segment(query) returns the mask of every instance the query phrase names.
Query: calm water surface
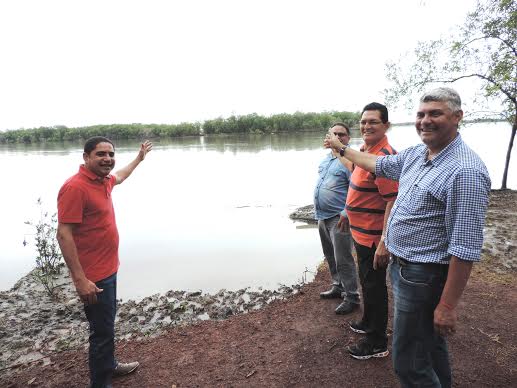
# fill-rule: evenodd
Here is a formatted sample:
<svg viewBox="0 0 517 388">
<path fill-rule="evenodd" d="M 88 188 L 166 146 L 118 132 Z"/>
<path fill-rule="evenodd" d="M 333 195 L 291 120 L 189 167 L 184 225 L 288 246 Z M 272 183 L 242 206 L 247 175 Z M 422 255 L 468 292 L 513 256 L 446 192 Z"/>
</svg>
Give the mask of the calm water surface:
<svg viewBox="0 0 517 388">
<path fill-rule="evenodd" d="M 254 136 L 250 135 L 180 139 L 155 142 L 155 148 L 127 181 L 114 189 L 113 195 L 121 241 L 120 252 L 119 297 L 136 299 L 171 289 L 199 290 L 213 292 L 222 288 L 235 289 L 246 287 L 276 288 L 280 284 L 292 284 L 301 278 L 305 270 L 314 271 L 322 258 L 317 229 L 290 220 L 287 215 L 298 207 L 311 203 L 318 165 L 327 151 L 321 148 L 323 133 Z M 7 289 L 32 268 L 34 261 L 34 246 L 22 246 L 24 237 L 31 241 L 32 229 L 23 222 L 38 219 L 39 209 L 35 204 L 38 197 L 42 198 L 45 209 L 55 213 L 57 193 L 64 180 L 76 172 L 82 160 L 82 143 L 67 143 L 35 146 L 0 146 L 0 160 L 4 182 L 0 194 L 2 248 L 0 254 L 0 289 Z M 505 123 L 471 125 L 462 129 L 463 137 L 488 165 L 494 189 L 500 186 L 510 127 Z M 388 133 L 392 145 L 399 150 L 420 142 L 413 126 L 396 126 Z M 136 142 L 118 142 L 117 147 L 117 167 L 123 166 L 134 158 L 138 146 Z M 514 155 L 508 180 L 509 187 L 517 190 L 517 164 Z M 357 148 L 361 140 L 357 132 L 351 143 Z"/>
</svg>

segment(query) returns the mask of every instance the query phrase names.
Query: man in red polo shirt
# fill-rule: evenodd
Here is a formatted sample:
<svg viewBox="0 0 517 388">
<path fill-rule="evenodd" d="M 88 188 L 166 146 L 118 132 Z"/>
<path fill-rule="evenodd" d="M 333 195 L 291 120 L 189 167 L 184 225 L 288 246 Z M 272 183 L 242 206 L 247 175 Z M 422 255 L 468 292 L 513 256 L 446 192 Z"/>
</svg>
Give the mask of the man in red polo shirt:
<svg viewBox="0 0 517 388">
<path fill-rule="evenodd" d="M 152 144 L 147 141 L 142 144 L 136 158 L 126 166 L 111 175 L 110 174 L 115 165 L 115 152 L 113 143 L 108 138 L 97 136 L 86 140 L 83 154 L 84 164 L 80 166 L 78 173 L 67 180 L 61 188 L 58 195 L 58 226 L 57 237 L 62 253 L 79 296 L 83 303 L 90 329 L 89 365 L 90 369 L 90 387 L 95 388 L 111 387 L 111 377 L 132 373 L 139 365 L 138 361 L 125 364 L 116 362 L 114 355 L 114 326 L 116 311 L 116 277 L 119 265 L 118 249 L 119 240 L 111 194 L 113 187 L 123 182 L 145 158 L 146 154 L 152 149 Z"/>
<path fill-rule="evenodd" d="M 365 338 L 354 345 L 349 347 L 348 351 L 353 358 L 364 360 L 373 357 L 384 357 L 388 355 L 386 330 L 388 318 L 388 297 L 386 283 L 386 269 L 389 259 L 389 253 L 386 248 L 384 242 L 387 221 L 391 210 L 398 193 L 398 182 L 377 176 L 355 165 L 351 178 L 346 203 L 346 208 L 350 228 L 357 254 L 360 281 L 363 293 L 363 315 L 361 321 L 349 323 L 350 329 L 358 333 L 364 334 Z M 386 133 L 390 126 L 387 107 L 375 102 L 367 105 L 363 108 L 360 124 L 360 129 L 364 142 L 361 148 L 362 152 L 377 155 L 387 155 L 396 153 L 394 149 L 389 145 Z M 340 149 L 340 160 L 344 163 L 349 162 L 343 157 L 345 145 L 341 144 L 338 139 L 327 138 L 326 145 L 331 145 L 336 149 Z M 347 218 L 343 218 L 340 222 L 346 222 Z"/>
</svg>

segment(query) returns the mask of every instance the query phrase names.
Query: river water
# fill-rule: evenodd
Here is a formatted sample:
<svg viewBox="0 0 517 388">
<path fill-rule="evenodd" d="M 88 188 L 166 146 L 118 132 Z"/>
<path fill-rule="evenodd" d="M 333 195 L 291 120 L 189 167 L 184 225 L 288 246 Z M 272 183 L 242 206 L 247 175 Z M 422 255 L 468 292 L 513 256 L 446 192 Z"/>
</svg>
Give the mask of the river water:
<svg viewBox="0 0 517 388">
<path fill-rule="evenodd" d="M 121 241 L 120 249 L 121 267 L 119 272 L 118 293 L 122 299 L 137 299 L 172 289 L 216 291 L 222 288 L 235 289 L 246 287 L 276 288 L 280 284 L 292 284 L 304 277 L 309 280 L 322 258 L 317 228 L 289 220 L 288 214 L 298 207 L 311 203 L 318 165 L 327 151 L 322 148 L 323 133 L 267 135 L 237 135 L 212 137 L 201 137 L 156 141 L 154 149 L 128 180 L 114 189 L 113 196 Z M 23 221 L 38 219 L 40 211 L 35 201 L 41 197 L 45 211 L 56 212 L 56 195 L 64 180 L 76 172 L 82 160 L 82 143 L 62 143 L 45 145 L 0 145 L 0 162 L 4 184 L 0 192 L 1 223 L 0 289 L 8 289 L 34 266 L 33 229 Z M 466 142 L 483 158 L 489 170 L 494 188 L 500 187 L 510 128 L 506 123 L 484 124 L 469 124 L 460 131 Z M 420 142 L 413 126 L 394 126 L 388 134 L 391 144 L 399 150 Z M 138 147 L 138 142 L 117 142 L 117 169 L 133 159 Z M 517 162 L 514 154 L 507 185 L 517 190 Z M 358 133 L 353 133 L 352 146 L 357 148 L 361 141 Z M 22 244 L 24 238 L 30 243 L 26 247 Z"/>
</svg>

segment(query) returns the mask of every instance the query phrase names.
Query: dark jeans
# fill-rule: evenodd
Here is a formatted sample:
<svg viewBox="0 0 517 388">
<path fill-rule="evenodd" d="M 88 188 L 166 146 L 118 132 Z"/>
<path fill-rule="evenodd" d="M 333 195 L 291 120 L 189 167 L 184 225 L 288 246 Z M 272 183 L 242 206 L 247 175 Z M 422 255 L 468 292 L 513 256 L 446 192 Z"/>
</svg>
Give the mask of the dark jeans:
<svg viewBox="0 0 517 388">
<path fill-rule="evenodd" d="M 102 293 L 97 294 L 97 303 L 93 305 L 85 305 L 84 309 L 89 323 L 89 366 L 90 372 L 91 388 L 102 388 L 111 387 L 111 376 L 116 364 L 114 353 L 114 327 L 116 311 L 116 294 L 117 274 L 115 273 L 109 277 L 100 281 L 96 282 L 97 287 L 103 289 Z"/>
<path fill-rule="evenodd" d="M 387 337 L 386 333 L 388 317 L 388 296 L 386 282 L 386 268 L 379 268 L 375 270 L 373 267 L 373 262 L 376 246 L 369 247 L 359 244 L 354 240 L 356 250 L 358 259 L 359 277 L 363 293 L 363 314 L 362 321 L 368 330 L 366 337 L 368 341 L 374 344 L 383 346 L 387 344 Z"/>
<path fill-rule="evenodd" d="M 446 388 L 451 387 L 451 372 L 445 338 L 435 332 L 433 323 L 434 311 L 440 299 L 447 277 L 448 265 L 430 264 L 415 264 L 394 259 L 390 268 L 390 273 L 394 298 L 394 320 L 393 357 L 394 369 L 399 378 L 402 387 L 437 387 Z"/>
</svg>

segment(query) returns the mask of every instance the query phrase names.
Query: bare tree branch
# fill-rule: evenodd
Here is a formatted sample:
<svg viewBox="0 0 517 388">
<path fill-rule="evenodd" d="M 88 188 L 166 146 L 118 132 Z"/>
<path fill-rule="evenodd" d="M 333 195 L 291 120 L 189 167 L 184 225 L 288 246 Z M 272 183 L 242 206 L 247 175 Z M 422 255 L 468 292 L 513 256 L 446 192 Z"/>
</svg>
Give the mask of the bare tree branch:
<svg viewBox="0 0 517 388">
<path fill-rule="evenodd" d="M 432 79 L 426 82 L 429 82 L 452 83 L 462 79 L 475 77 L 480 78 L 492 84 L 498 88 L 507 98 L 515 104 L 517 104 L 517 100 L 515 96 L 511 94 L 511 92 L 506 90 L 503 86 L 498 83 L 491 78 L 477 73 L 472 73 L 474 74 L 464 75 L 448 79 Z"/>
<path fill-rule="evenodd" d="M 504 39 L 499 36 L 493 35 L 484 35 L 472 39 L 468 41 L 464 42 L 458 42 L 460 45 L 460 47 L 466 47 L 473 43 L 481 40 L 492 39 L 498 40 L 505 44 L 508 48 L 517 58 L 517 47 L 513 47 L 511 43 L 508 41 Z"/>
</svg>

